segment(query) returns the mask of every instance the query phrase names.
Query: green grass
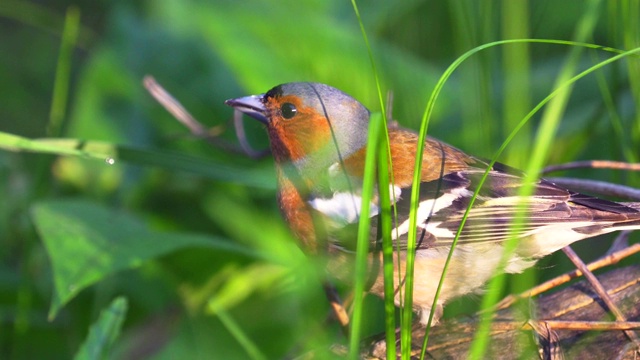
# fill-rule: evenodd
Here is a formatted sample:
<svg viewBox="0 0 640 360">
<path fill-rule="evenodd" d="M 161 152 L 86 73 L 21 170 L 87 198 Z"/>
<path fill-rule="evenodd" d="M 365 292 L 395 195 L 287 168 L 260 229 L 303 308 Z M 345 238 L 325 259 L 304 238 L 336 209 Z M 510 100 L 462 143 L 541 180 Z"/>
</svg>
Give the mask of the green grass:
<svg viewBox="0 0 640 360">
<path fill-rule="evenodd" d="M 344 1 L 306 1 L 284 3 L 247 2 L 242 8 L 232 1 L 80 4 L 72 8 L 58 1 L 43 5 L 10 2 L 0 6 L 4 29 L 0 62 L 0 125 L 0 187 L 5 195 L 0 208 L 0 357 L 9 359 L 130 357 L 145 358 L 280 358 L 314 351 L 327 358 L 330 344 L 350 345 L 352 359 L 357 356 L 357 339 L 385 331 L 390 340 L 398 323 L 402 325 L 402 354 L 406 359 L 412 314 L 407 310 L 396 320 L 391 298 L 385 303 L 356 295 L 351 343 L 342 336 L 333 322 L 324 322 L 329 309 L 321 289 L 322 269 L 301 253 L 281 219 L 275 199 L 275 176 L 270 159 L 252 160 L 213 148 L 195 139 L 147 95 L 141 83 L 145 74 L 152 74 L 204 124 L 226 127 L 223 137 L 232 141 L 231 110 L 223 105 L 224 99 L 263 92 L 280 83 L 307 80 L 328 83 L 354 96 L 374 112 L 386 113 L 385 93 L 393 91 L 393 120 L 441 139 L 475 155 L 505 162 L 534 174 L 545 164 L 584 159 L 638 160 L 640 153 L 640 60 L 637 54 L 611 52 L 635 50 L 640 44 L 636 2 L 479 2 L 460 0 L 448 2 L 358 3 L 358 13 Z M 638 174 L 586 170 L 568 174 L 640 186 Z M 568 260 L 554 256 L 531 277 L 546 279 L 561 271 Z M 547 104 L 541 118 L 535 114 L 558 88 L 570 89 L 575 73 L 580 81 L 557 105 Z M 259 125 L 246 120 L 249 140 L 256 147 L 267 147 L 266 135 Z M 607 241 L 589 240 L 587 246 L 576 246 L 585 258 L 596 258 L 606 249 Z M 446 310 L 444 318 L 477 310 L 477 301 L 463 301 Z M 386 139 L 383 134 L 375 139 L 379 146 L 379 177 L 384 184 Z M 383 247 L 386 273 L 392 254 L 387 238 Z M 507 43 L 508 39 L 555 39 L 555 44 L 531 41 Z M 488 285 L 494 299 L 506 293 L 502 286 Z M 598 44 L 606 48 L 586 48 L 569 40 Z"/>
</svg>

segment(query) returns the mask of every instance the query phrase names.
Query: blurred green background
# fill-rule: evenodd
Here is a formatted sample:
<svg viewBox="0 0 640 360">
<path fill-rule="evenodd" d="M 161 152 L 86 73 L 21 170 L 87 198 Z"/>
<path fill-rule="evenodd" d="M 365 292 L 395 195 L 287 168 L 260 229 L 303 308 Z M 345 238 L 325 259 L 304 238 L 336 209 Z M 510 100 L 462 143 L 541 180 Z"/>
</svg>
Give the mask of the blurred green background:
<svg viewBox="0 0 640 360">
<path fill-rule="evenodd" d="M 150 73 L 205 125 L 225 130 L 221 137 L 235 142 L 231 109 L 222 104 L 225 99 L 264 92 L 277 84 L 292 81 L 314 81 L 330 84 L 356 97 L 373 111 L 380 110 L 370 61 L 351 2 L 334 0 L 264 1 L 2 1 L 0 7 L 0 154 L 0 284 L 0 359 L 100 357 L 103 352 L 122 359 L 284 358 L 344 341 L 336 325 L 327 321 L 328 307 L 320 286 L 321 270 L 311 266 L 295 245 L 278 214 L 271 158 L 255 160 L 210 146 L 195 138 L 147 94 L 141 82 Z M 476 46 L 501 39 L 522 38 L 575 39 L 580 24 L 593 22 L 584 41 L 626 50 L 640 46 L 640 7 L 637 1 L 425 1 L 363 1 L 359 4 L 384 92 L 393 91 L 393 117 L 404 126 L 417 129 L 428 98 L 438 78 L 457 57 Z M 518 122 L 553 89 L 555 79 L 573 48 L 565 45 L 533 44 L 492 47 L 467 60 L 443 87 L 428 133 L 478 156 L 490 158 Z M 640 154 L 640 60 L 633 58 L 615 63 L 581 80 L 574 88 L 547 162 L 556 163 L 585 159 L 637 161 Z M 538 116 L 521 131 L 500 160 L 514 167 L 526 168 Z M 593 170 L 564 174 L 640 186 L 639 175 L 613 171 Z M 530 276 L 544 279 L 571 268 L 567 259 L 555 255 L 542 261 Z M 378 299 L 367 299 L 367 335 L 382 331 L 382 307 Z M 576 246 L 587 260 L 603 255 L 610 241 L 590 240 Z M 260 124 L 246 120 L 248 138 L 256 149 L 269 146 Z M 583 70 L 612 54 L 591 50 L 582 52 L 576 69 Z M 447 309 L 447 317 L 474 310 L 479 299 L 465 298 Z M 79 151 L 106 156 L 60 156 L 31 151 L 38 144 L 48 146 L 48 152 Z M 24 138 L 65 138 L 73 141 L 31 143 Z"/>
</svg>

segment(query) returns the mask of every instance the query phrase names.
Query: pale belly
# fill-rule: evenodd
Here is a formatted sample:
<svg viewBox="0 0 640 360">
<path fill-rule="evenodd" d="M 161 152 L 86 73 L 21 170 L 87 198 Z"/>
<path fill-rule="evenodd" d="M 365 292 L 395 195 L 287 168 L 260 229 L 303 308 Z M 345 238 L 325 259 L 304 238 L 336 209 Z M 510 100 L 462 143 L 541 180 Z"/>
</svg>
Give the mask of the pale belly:
<svg viewBox="0 0 640 360">
<path fill-rule="evenodd" d="M 503 250 L 502 246 L 498 244 L 484 244 L 482 245 L 463 245 L 456 247 L 446 274 L 437 304 L 439 308 L 452 298 L 480 292 L 486 282 L 496 273 Z M 420 312 L 422 323 L 426 323 L 429 316 L 435 295 L 448 254 L 450 248 L 435 248 L 419 251 L 416 257 L 414 271 L 413 307 Z M 536 261 L 523 259 L 516 255 L 511 255 L 502 271 L 509 272 L 519 272 L 533 265 Z M 400 261 L 400 267 L 395 260 L 394 279 L 394 285 L 397 290 L 400 283 L 404 286 L 405 262 L 406 255 L 402 254 Z M 383 298 L 383 277 L 381 273 L 370 291 Z M 401 300 L 403 297 L 398 290 L 395 297 L 395 305 L 402 306 Z"/>
</svg>

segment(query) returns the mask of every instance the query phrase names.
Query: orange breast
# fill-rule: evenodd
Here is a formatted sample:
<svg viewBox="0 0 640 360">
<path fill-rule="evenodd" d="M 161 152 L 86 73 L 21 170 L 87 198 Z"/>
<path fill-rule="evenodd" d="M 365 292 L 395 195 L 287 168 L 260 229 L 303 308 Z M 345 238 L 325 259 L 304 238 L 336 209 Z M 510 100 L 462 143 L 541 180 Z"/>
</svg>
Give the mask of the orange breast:
<svg viewBox="0 0 640 360">
<path fill-rule="evenodd" d="M 278 201 L 285 220 L 288 224 L 296 237 L 300 242 L 300 246 L 305 253 L 316 253 L 319 251 L 317 242 L 318 236 L 311 208 L 304 199 L 302 194 L 284 174 L 281 166 L 277 165 L 279 184 Z"/>
</svg>

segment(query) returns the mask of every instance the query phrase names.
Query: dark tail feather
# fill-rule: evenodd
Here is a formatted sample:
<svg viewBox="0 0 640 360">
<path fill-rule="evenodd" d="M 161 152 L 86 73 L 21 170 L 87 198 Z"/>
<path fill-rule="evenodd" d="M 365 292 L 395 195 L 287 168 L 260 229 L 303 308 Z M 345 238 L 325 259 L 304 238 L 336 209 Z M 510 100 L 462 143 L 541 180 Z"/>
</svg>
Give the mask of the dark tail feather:
<svg viewBox="0 0 640 360">
<path fill-rule="evenodd" d="M 633 209 L 639 212 L 635 213 L 627 213 L 628 219 L 629 220 L 617 223 L 612 227 L 637 227 L 637 229 L 640 229 L 640 202 L 625 202 L 620 204 L 632 209 Z"/>
<path fill-rule="evenodd" d="M 640 211 L 640 202 L 627 202 L 623 204 L 629 207 L 637 210 Z"/>
</svg>

